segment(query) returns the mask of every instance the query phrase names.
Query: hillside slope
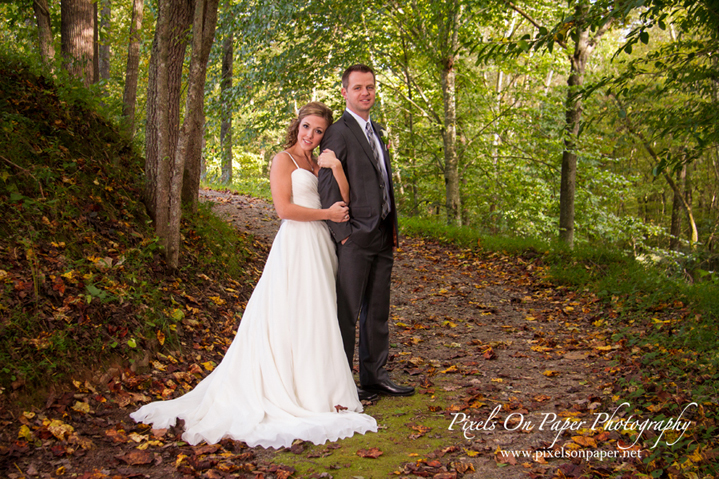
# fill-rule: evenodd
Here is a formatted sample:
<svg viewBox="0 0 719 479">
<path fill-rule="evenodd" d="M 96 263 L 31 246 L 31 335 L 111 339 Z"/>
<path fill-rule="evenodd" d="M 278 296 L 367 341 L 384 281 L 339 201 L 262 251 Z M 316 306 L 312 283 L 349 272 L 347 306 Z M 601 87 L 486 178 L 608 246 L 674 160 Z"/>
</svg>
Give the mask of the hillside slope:
<svg viewBox="0 0 719 479">
<path fill-rule="evenodd" d="M 143 202 L 143 160 L 116 128 L 87 107 L 76 91 L 75 98 L 55 86 L 50 79 L 34 75 L 23 65 L 4 57 L 0 63 L 0 299 L 0 389 L 0 399 L 42 396 L 48 393 L 48 385 L 79 377 L 82 371 L 112 362 L 127 366 L 146 357 L 146 349 L 176 347 L 184 334 L 203 327 L 213 327 L 219 315 L 234 325 L 246 293 L 242 284 L 244 264 L 251 254 L 248 241 L 203 208 L 183 224 L 184 247 L 179 274 L 166 271 Z"/>
</svg>

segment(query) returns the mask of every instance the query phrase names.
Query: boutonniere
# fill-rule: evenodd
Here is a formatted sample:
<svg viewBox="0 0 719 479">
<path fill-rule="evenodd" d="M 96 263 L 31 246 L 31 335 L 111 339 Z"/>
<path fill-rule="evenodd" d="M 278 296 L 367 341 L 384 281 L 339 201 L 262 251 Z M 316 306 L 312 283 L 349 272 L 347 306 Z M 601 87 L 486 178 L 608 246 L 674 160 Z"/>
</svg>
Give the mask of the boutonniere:
<svg viewBox="0 0 719 479">
<path fill-rule="evenodd" d="M 386 146 L 389 151 L 390 147 L 390 141 L 387 130 L 383 128 L 380 128 L 380 138 L 382 141 L 385 146 L 386 144 Z"/>
</svg>

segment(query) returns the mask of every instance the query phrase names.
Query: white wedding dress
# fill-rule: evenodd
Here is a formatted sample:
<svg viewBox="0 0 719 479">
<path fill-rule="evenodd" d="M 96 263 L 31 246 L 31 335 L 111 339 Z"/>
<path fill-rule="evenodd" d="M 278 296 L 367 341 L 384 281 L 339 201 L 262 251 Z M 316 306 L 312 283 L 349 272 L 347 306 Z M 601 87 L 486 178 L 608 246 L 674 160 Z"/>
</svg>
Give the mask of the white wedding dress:
<svg viewBox="0 0 719 479">
<path fill-rule="evenodd" d="M 289 447 L 296 438 L 321 444 L 369 431 L 377 431 L 376 421 L 371 416 L 364 414 L 344 351 L 337 319 L 335 280 L 337 261 L 334 245 L 327 226 L 323 221 L 304 222 L 284 220 L 275 238 L 262 275 L 246 307 L 236 336 L 218 367 L 191 391 L 178 399 L 149 403 L 130 415 L 135 421 L 150 424 L 155 428 L 166 428 L 175 424 L 177 418 L 184 420 L 184 440 L 193 445 L 205 441 L 211 445 L 225 438 L 243 441 L 252 447 Z M 293 203 L 310 208 L 320 208 L 317 177 L 308 170 L 298 168 L 292 172 Z"/>
</svg>

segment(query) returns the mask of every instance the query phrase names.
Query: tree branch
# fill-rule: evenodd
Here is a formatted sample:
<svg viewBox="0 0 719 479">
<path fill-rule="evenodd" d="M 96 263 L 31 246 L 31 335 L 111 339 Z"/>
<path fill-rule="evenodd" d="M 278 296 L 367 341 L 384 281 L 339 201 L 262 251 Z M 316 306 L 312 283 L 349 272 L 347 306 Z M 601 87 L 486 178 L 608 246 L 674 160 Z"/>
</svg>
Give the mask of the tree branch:
<svg viewBox="0 0 719 479">
<path fill-rule="evenodd" d="M 39 180 L 27 170 L 16 164 L 6 158 L 2 156 L 0 156 L 0 158 L 11 165 L 16 167 L 17 168 L 22 172 L 34 179 L 38 184 L 38 185 L 42 198 L 46 198 L 45 197 L 42 186 Z"/>
</svg>

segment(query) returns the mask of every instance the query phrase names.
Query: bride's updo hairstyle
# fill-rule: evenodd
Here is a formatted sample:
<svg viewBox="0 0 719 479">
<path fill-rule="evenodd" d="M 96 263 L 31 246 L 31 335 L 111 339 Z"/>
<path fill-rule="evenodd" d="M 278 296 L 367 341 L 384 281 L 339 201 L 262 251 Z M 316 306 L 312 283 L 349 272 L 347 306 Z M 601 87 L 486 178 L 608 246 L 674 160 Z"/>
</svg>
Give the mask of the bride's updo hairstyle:
<svg viewBox="0 0 719 479">
<path fill-rule="evenodd" d="M 311 102 L 301 107 L 296 118 L 292 120 L 288 128 L 286 140 L 284 147 L 286 149 L 290 148 L 296 144 L 299 130 L 299 125 L 304 118 L 311 115 L 317 116 L 326 119 L 328 128 L 333 122 L 333 113 L 327 106 L 320 102 Z"/>
</svg>

